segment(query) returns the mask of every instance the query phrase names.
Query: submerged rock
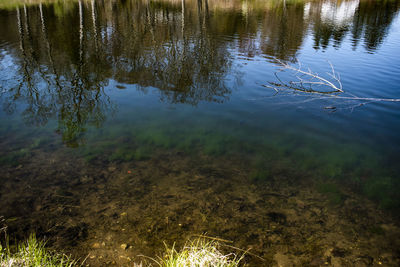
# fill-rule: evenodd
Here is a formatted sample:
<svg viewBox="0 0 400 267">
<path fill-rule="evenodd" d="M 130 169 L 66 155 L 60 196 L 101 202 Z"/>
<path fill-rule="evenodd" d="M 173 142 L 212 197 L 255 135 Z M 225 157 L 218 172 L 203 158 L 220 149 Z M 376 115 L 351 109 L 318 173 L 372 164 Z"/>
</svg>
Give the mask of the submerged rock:
<svg viewBox="0 0 400 267">
<path fill-rule="evenodd" d="M 100 248 L 100 243 L 96 242 L 94 244 L 93 242 L 92 248 L 96 249 Z"/>
<path fill-rule="evenodd" d="M 279 252 L 275 254 L 273 258 L 276 262 L 278 267 L 292 267 L 293 265 L 292 261 L 290 260 L 288 256 L 283 254 Z"/>
</svg>

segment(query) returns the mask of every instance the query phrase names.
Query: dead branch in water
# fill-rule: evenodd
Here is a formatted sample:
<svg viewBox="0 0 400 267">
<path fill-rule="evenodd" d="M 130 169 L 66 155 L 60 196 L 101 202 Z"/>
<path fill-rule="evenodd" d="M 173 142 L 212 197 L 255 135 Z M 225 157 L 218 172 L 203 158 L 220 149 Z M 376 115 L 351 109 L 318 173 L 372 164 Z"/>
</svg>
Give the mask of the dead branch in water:
<svg viewBox="0 0 400 267">
<path fill-rule="evenodd" d="M 326 73 L 328 78 L 322 76 L 314 72 L 309 68 L 305 71 L 300 61 L 296 61 L 298 66 L 294 66 L 288 63 L 275 58 L 275 63 L 279 68 L 277 72 L 274 72 L 278 82 L 268 82 L 268 85 L 263 85 L 264 87 L 273 89 L 277 93 L 286 92 L 296 92 L 313 96 L 313 100 L 320 99 L 339 99 L 351 101 L 359 101 L 359 103 L 350 107 L 351 111 L 356 107 L 362 106 L 374 102 L 400 102 L 400 98 L 385 98 L 363 97 L 359 97 L 344 91 L 340 78 L 340 75 L 335 70 L 332 64 L 329 62 L 331 71 Z M 289 81 L 284 81 L 279 74 L 283 72 L 289 72 L 290 76 Z M 323 107 L 332 111 L 336 110 L 336 106 Z"/>
<path fill-rule="evenodd" d="M 289 64 L 278 59 L 276 59 L 277 65 L 281 67 L 275 75 L 280 83 L 268 82 L 273 86 L 266 86 L 277 90 L 278 88 L 282 88 L 291 89 L 297 91 L 313 93 L 328 94 L 343 92 L 342 85 L 340 80 L 340 76 L 335 71 L 332 64 L 329 62 L 332 71 L 326 74 L 331 78 L 331 81 L 321 76 L 317 73 L 312 72 L 311 69 L 303 70 L 301 62 L 297 60 L 298 64 L 298 67 L 295 67 Z M 283 82 L 277 74 L 284 71 L 291 71 L 296 81 Z"/>
</svg>

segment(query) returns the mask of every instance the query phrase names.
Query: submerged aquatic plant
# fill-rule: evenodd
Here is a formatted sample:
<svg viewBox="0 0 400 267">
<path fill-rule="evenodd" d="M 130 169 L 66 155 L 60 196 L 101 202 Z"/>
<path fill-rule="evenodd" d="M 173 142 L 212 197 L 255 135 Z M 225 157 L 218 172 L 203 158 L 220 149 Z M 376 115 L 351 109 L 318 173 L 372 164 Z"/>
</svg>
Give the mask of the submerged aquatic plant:
<svg viewBox="0 0 400 267">
<path fill-rule="evenodd" d="M 272 177 L 272 175 L 269 170 L 265 169 L 258 169 L 251 171 L 250 176 L 251 180 L 255 182 L 263 181 L 267 181 L 271 179 Z"/>
<path fill-rule="evenodd" d="M 335 183 L 329 182 L 325 182 L 318 185 L 317 188 L 320 193 L 326 195 L 330 204 L 335 205 L 339 205 L 343 203 L 345 197 L 341 190 L 340 189 Z"/>
<path fill-rule="evenodd" d="M 12 253 L 9 246 L 4 247 L 0 244 L 0 267 L 11 266 L 31 267 L 48 266 L 61 267 L 80 266 L 77 261 L 73 260 L 67 255 L 48 251 L 45 247 L 45 243 L 37 240 L 34 234 L 32 234 L 27 241 L 19 245 L 17 251 L 14 253 Z"/>
<path fill-rule="evenodd" d="M 375 201 L 382 207 L 391 210 L 396 210 L 400 207 L 400 203 L 398 190 L 399 186 L 399 182 L 395 182 L 397 181 L 391 177 L 381 177 L 372 177 L 364 182 L 362 190 L 365 195 L 369 198 Z"/>
</svg>

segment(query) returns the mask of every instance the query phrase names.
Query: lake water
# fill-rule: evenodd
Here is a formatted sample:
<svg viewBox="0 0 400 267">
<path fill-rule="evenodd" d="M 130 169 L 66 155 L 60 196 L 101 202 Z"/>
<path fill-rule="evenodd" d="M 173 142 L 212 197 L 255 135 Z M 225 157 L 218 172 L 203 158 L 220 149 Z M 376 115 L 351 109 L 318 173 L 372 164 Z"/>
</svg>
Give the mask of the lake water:
<svg viewBox="0 0 400 267">
<path fill-rule="evenodd" d="M 51 248 L 64 251 L 95 266 L 128 266 L 147 259 L 139 255 L 154 257 L 162 255 L 164 244 L 180 246 L 188 239 L 202 235 L 233 241 L 229 245 L 249 251 L 244 260 L 251 266 L 400 266 L 400 134 L 400 1 L 341 1 L 206 1 L 90 0 L 46 2 L 26 5 L 4 0 L 0 6 L 0 215 L 11 239 L 23 240 L 34 231 Z M 326 80 L 293 71 L 290 67 L 298 68 Z M 319 83 L 329 80 L 343 92 Z M 228 251 L 241 252 L 225 246 Z"/>
</svg>

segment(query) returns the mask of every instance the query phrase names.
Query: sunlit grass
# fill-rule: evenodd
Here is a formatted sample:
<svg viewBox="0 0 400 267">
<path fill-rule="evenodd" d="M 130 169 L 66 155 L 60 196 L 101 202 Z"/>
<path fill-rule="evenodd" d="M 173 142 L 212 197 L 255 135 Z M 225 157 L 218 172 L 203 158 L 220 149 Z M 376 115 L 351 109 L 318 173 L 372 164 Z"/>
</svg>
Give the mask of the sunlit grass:
<svg viewBox="0 0 400 267">
<path fill-rule="evenodd" d="M 187 242 L 181 250 L 177 251 L 173 245 L 171 249 L 166 246 L 166 251 L 164 257 L 156 259 L 146 257 L 144 258 L 151 259 L 151 263 L 145 266 L 176 267 L 229 267 L 246 266 L 242 262 L 245 252 L 240 255 L 233 253 L 224 254 L 221 250 L 221 244 L 213 240 L 209 241 L 203 238 L 198 239 Z M 0 244 L 0 267 L 12 266 L 27 267 L 37 267 L 41 266 L 54 267 L 62 267 L 83 266 L 77 262 L 64 254 L 49 251 L 45 247 L 45 243 L 37 240 L 35 235 L 31 235 L 28 240 L 18 246 L 15 252 L 12 252 L 9 246 L 3 247 Z M 135 266 L 144 266 L 141 264 Z"/>
<path fill-rule="evenodd" d="M 45 243 L 37 240 L 35 235 L 31 235 L 26 242 L 22 243 L 18 246 L 17 251 L 14 253 L 11 251 L 9 246 L 3 247 L 0 243 L 0 266 L 3 267 L 9 266 L 30 267 L 48 266 L 49 267 L 59 267 L 80 266 L 77 262 L 73 260 L 69 257 L 67 255 L 48 251 L 45 247 Z"/>
<path fill-rule="evenodd" d="M 243 260 L 244 254 L 239 256 L 234 253 L 225 254 L 221 252 L 219 243 L 215 241 L 210 241 L 200 238 L 192 241 L 188 241 L 180 251 L 177 251 L 174 245 L 172 248 L 168 248 L 166 254 L 164 258 L 160 258 L 156 261 L 159 266 L 166 267 L 188 267 L 186 266 L 195 267 L 229 267 L 242 266 L 241 261 Z"/>
</svg>

